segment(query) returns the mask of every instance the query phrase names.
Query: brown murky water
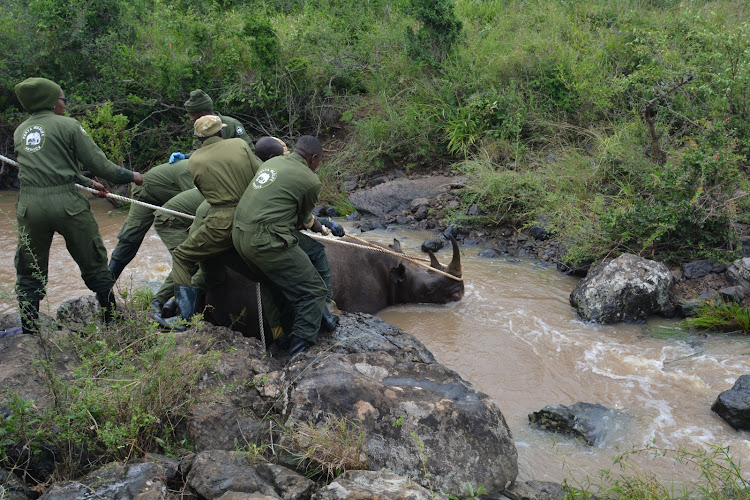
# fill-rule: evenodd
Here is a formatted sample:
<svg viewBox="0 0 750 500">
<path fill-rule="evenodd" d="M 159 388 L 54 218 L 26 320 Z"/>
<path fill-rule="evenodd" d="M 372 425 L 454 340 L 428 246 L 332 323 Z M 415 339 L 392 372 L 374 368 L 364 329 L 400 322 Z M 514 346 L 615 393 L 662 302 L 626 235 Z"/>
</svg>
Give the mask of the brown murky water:
<svg viewBox="0 0 750 500">
<path fill-rule="evenodd" d="M 724 336 L 656 335 L 655 329 L 677 329 L 675 321 L 654 320 L 645 325 L 598 326 L 579 322 L 567 299 L 578 281 L 528 259 L 479 259 L 477 247 L 462 248 L 466 294 L 462 301 L 444 306 L 422 305 L 397 306 L 383 311 L 378 316 L 419 338 L 443 364 L 450 367 L 496 401 L 511 428 L 519 454 L 519 480 L 580 481 L 602 469 L 617 470 L 610 458 L 622 452 L 652 443 L 661 448 L 709 449 L 714 446 L 728 447 L 734 459 L 743 459 L 744 476 L 750 476 L 750 432 L 735 431 L 709 409 L 719 392 L 729 389 L 740 375 L 750 373 L 750 339 Z M 528 427 L 528 414 L 552 404 L 570 405 L 577 402 L 597 403 L 629 412 L 629 424 L 612 435 L 596 449 Z M 152 229 L 137 256 L 120 279 L 120 287 L 157 286 L 166 275 L 172 262 L 166 249 Z M 89 294 L 59 235 L 53 243 L 48 297 L 41 306 L 51 311 L 68 298 Z M 0 260 L 0 282 L 6 291 L 14 282 L 13 255 L 15 250 L 14 205 L 16 193 L 0 191 L 0 241 L 3 250 Z M 642 470 L 656 473 L 665 480 L 683 483 L 699 478 L 696 471 L 686 466 L 641 455 L 635 463 Z M 125 216 L 103 200 L 91 199 L 105 243 L 111 252 Z M 361 235 L 370 241 L 388 242 L 397 237 L 407 253 L 419 254 L 419 246 L 432 233 L 377 231 Z M 0 302 L 0 313 L 12 312 L 16 305 L 11 301 Z M 437 255 L 443 260 L 450 258 L 446 250 Z"/>
</svg>

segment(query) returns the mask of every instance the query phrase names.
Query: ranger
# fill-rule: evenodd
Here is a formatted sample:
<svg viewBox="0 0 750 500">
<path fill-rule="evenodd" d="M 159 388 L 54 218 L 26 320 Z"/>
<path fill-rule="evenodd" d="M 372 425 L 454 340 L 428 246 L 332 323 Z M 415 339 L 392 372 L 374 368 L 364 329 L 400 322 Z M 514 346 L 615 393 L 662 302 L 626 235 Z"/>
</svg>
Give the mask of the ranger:
<svg viewBox="0 0 750 500">
<path fill-rule="evenodd" d="M 231 234 L 235 208 L 261 163 L 247 144 L 243 140 L 236 138 L 223 140 L 223 130 L 225 126 L 218 116 L 206 115 L 195 121 L 196 134 L 204 143 L 191 157 L 188 167 L 195 184 L 211 206 L 200 228 L 190 233 L 186 240 L 173 251 L 172 277 L 175 284 L 174 295 L 180 310 L 182 319 L 188 320 L 194 312 L 199 290 L 191 286 L 191 281 L 201 262 L 232 248 Z M 183 328 L 175 320 L 169 325 Z"/>
<path fill-rule="evenodd" d="M 324 233 L 323 225 L 312 215 L 321 187 L 321 182 L 315 173 L 321 160 L 322 146 L 314 136 L 302 136 L 297 142 L 293 153 L 288 156 L 278 156 L 271 158 L 263 164 L 237 206 L 233 227 L 232 238 L 235 248 L 250 267 L 259 269 L 270 283 L 281 291 L 294 312 L 293 325 L 290 334 L 289 359 L 307 350 L 308 346 L 316 342 L 326 301 L 327 287 L 308 257 L 299 246 L 295 231 L 301 227 Z"/>
<path fill-rule="evenodd" d="M 110 161 L 75 119 L 64 116 L 67 98 L 59 85 L 45 78 L 29 78 L 16 85 L 15 92 L 23 108 L 32 114 L 14 131 L 14 145 L 19 165 L 20 193 L 16 208 L 18 227 L 18 243 L 15 258 L 17 277 L 16 283 L 23 333 L 32 334 L 38 332 L 39 303 L 46 293 L 50 245 L 55 231 L 63 236 L 68 250 L 80 269 L 82 278 L 88 288 L 95 292 L 106 322 L 111 322 L 115 310 L 114 281 L 107 264 L 107 252 L 88 201 L 75 187 L 77 183 L 97 189 L 104 195 L 104 185 L 83 176 L 79 163 L 94 174 L 117 184 L 131 183 L 142 185 L 141 174 L 116 165 Z"/>
<path fill-rule="evenodd" d="M 153 205 L 160 206 L 181 192 L 194 188 L 192 177 L 187 168 L 188 160 L 182 160 L 172 164 L 163 164 L 155 166 L 143 175 L 143 185 L 132 187 L 132 198 Z M 116 281 L 124 269 L 134 258 L 145 236 L 155 219 L 155 210 L 138 204 L 132 204 L 127 217 L 118 235 L 118 242 L 110 257 L 109 267 Z"/>
<path fill-rule="evenodd" d="M 189 114 L 191 121 L 195 123 L 199 118 L 209 115 L 218 116 L 222 123 L 226 125 L 224 132 L 224 139 L 239 138 L 246 142 L 254 152 L 254 147 L 252 139 L 238 120 L 232 117 L 222 115 L 213 110 L 213 100 L 202 89 L 196 89 L 190 93 L 190 97 L 184 104 L 185 108 Z M 169 164 L 182 159 L 189 158 L 192 153 L 185 154 L 178 152 L 170 154 Z M 201 147 L 201 142 L 196 134 L 193 142 L 192 149 L 193 152 Z"/>
</svg>

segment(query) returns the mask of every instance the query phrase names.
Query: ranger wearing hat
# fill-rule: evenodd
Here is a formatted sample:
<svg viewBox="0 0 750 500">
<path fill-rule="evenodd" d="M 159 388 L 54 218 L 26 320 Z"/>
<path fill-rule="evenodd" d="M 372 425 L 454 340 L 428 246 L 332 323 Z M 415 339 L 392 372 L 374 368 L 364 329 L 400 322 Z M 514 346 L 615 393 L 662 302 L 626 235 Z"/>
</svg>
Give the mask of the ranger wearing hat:
<svg viewBox="0 0 750 500">
<path fill-rule="evenodd" d="M 225 139 L 234 138 L 239 138 L 246 142 L 254 152 L 254 147 L 252 139 L 238 120 L 232 117 L 222 115 L 217 112 L 213 111 L 213 100 L 202 89 L 196 89 L 190 93 L 190 97 L 184 104 L 185 108 L 189 114 L 190 118 L 193 122 L 204 116 L 211 115 L 218 116 L 222 123 L 226 125 L 224 136 Z M 172 163 L 181 159 L 189 158 L 191 154 L 185 155 L 179 152 L 171 153 L 169 162 Z M 193 152 L 201 147 L 201 140 L 196 136 L 192 146 Z"/>
<path fill-rule="evenodd" d="M 14 145 L 19 165 L 20 194 L 16 207 L 18 226 L 18 244 L 15 257 L 17 291 L 22 322 L 22 332 L 29 334 L 38 332 L 39 303 L 46 293 L 50 245 L 55 231 L 63 236 L 68 250 L 80 269 L 81 276 L 88 288 L 95 292 L 106 321 L 111 321 L 114 310 L 113 277 L 107 266 L 107 252 L 88 201 L 75 187 L 75 182 L 104 192 L 104 186 L 82 175 L 79 163 L 96 175 L 118 184 L 133 182 L 137 185 L 143 184 L 141 175 L 111 162 L 75 119 L 64 116 L 67 99 L 59 85 L 45 78 L 29 78 L 15 86 L 15 92 L 23 108 L 32 114 L 14 131 Z"/>
<path fill-rule="evenodd" d="M 231 234 L 235 208 L 261 163 L 244 140 L 237 138 L 223 139 L 223 132 L 227 127 L 217 115 L 207 115 L 197 119 L 194 126 L 196 136 L 202 141 L 202 146 L 192 156 L 188 164 L 188 169 L 192 176 L 196 186 L 211 206 L 200 228 L 192 232 L 173 252 L 172 278 L 175 284 L 174 295 L 180 310 L 182 319 L 188 320 L 194 311 L 199 289 L 191 287 L 191 279 L 198 269 L 199 264 L 232 248 Z M 182 328 L 175 320 L 167 320 L 168 325 L 178 328 Z"/>
</svg>

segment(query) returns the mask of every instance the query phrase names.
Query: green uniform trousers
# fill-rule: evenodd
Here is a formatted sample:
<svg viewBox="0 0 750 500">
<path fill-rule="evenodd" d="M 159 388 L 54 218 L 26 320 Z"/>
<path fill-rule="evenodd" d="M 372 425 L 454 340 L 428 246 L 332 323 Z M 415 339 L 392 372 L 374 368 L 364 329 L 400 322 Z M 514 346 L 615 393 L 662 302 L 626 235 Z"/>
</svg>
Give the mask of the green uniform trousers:
<svg viewBox="0 0 750 500">
<path fill-rule="evenodd" d="M 163 212 L 157 211 L 154 218 L 154 229 L 167 248 L 171 256 L 177 247 L 187 239 L 191 225 L 192 220 Z M 205 199 L 197 188 L 194 188 L 176 195 L 165 203 L 162 207 L 190 215 L 195 215 L 199 206 Z M 164 283 L 154 297 L 163 304 L 173 296 L 174 284 L 171 270 Z"/>
<path fill-rule="evenodd" d="M 155 219 L 155 210 L 135 204 L 131 204 L 126 220 L 118 235 L 118 243 L 113 251 L 111 255 L 111 259 L 119 263 L 126 265 L 132 261 L 141 245 L 145 236 Z M 154 205 L 161 205 L 160 201 L 149 198 L 143 191 L 142 186 L 134 186 L 132 189 L 132 198 Z"/>
<path fill-rule="evenodd" d="M 55 231 L 63 236 L 68 251 L 80 268 L 81 276 L 88 288 L 94 292 L 107 292 L 113 288 L 114 281 L 107 262 L 107 252 L 100 234 L 97 222 L 90 208 L 88 200 L 78 192 L 73 183 L 50 187 L 22 187 L 16 207 L 18 226 L 18 243 L 15 258 L 19 303 L 42 299 L 46 293 L 50 247 Z"/>
<path fill-rule="evenodd" d="M 198 270 L 200 263 L 208 260 L 232 248 L 232 226 L 236 204 L 227 205 L 211 206 L 207 215 L 203 220 L 201 226 L 190 233 L 185 241 L 176 248 L 173 253 L 173 260 L 172 277 L 175 285 L 186 286 L 192 286 L 192 278 Z"/>
<path fill-rule="evenodd" d="M 258 246 L 251 244 L 252 238 L 249 233 L 235 226 L 232 235 L 235 248 L 249 266 L 259 269 L 274 288 L 280 290 L 294 315 L 293 324 L 290 334 L 312 343 L 316 343 L 326 298 L 327 290 L 326 286 L 307 255 L 297 243 L 287 247 L 287 243 L 277 238 L 272 238 L 270 243 Z"/>
<path fill-rule="evenodd" d="M 297 237 L 299 246 L 308 256 L 310 260 L 327 287 L 326 301 L 329 302 L 333 301 L 333 294 L 330 268 L 325 251 L 325 246 L 319 242 L 299 231 L 292 233 Z"/>
</svg>

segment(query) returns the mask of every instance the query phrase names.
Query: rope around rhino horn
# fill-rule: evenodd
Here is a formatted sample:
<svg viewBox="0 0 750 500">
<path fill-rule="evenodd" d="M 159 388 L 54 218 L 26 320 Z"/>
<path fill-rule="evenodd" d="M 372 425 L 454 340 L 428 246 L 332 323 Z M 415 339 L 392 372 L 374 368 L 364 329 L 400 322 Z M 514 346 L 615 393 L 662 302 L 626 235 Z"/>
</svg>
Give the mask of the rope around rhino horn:
<svg viewBox="0 0 750 500">
<path fill-rule="evenodd" d="M 315 239 L 328 241 L 337 244 L 350 246 L 370 251 L 376 251 L 382 253 L 389 254 L 410 262 L 429 271 L 437 273 L 457 281 L 463 281 L 463 277 L 458 277 L 420 262 L 402 253 L 395 252 L 386 248 L 375 245 L 369 242 L 365 245 L 343 241 L 338 238 L 333 238 L 314 233 L 308 230 L 307 235 Z M 353 237 L 347 234 L 346 236 Z"/>
</svg>

